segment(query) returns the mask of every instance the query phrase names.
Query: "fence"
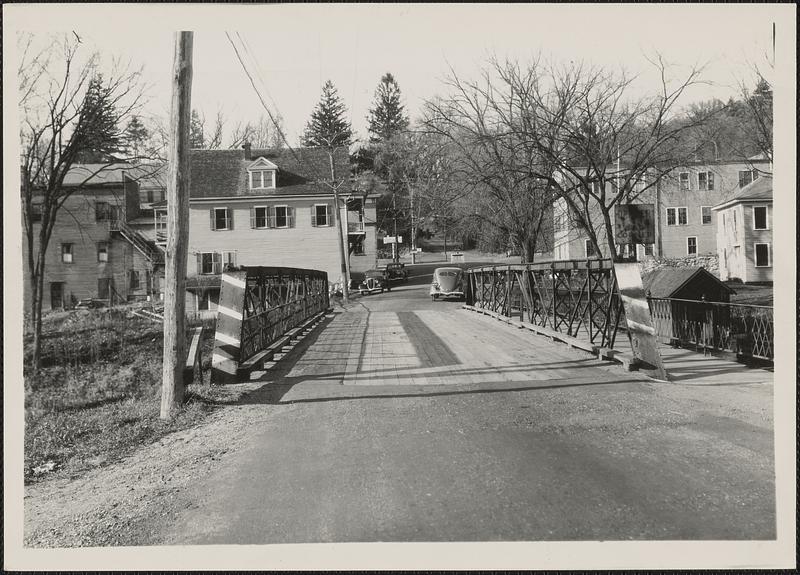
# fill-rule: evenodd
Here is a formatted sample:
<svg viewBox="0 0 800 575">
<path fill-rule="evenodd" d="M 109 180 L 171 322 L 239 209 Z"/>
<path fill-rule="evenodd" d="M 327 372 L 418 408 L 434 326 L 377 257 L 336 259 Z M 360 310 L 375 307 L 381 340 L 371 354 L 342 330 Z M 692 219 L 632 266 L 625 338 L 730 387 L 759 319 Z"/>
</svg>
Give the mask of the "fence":
<svg viewBox="0 0 800 575">
<path fill-rule="evenodd" d="M 611 260 L 599 259 L 595 260 L 571 260 L 473 268 L 466 270 L 466 304 L 511 317 L 518 315 L 521 320 L 590 342 L 601 347 L 613 348 L 620 322 L 624 323 L 624 315 Z"/>
<path fill-rule="evenodd" d="M 774 361 L 774 341 L 773 308 L 768 306 L 761 306 L 665 298 L 648 298 L 657 337 L 664 343 L 694 346 L 709 350 L 733 352 L 742 357 Z"/>
</svg>

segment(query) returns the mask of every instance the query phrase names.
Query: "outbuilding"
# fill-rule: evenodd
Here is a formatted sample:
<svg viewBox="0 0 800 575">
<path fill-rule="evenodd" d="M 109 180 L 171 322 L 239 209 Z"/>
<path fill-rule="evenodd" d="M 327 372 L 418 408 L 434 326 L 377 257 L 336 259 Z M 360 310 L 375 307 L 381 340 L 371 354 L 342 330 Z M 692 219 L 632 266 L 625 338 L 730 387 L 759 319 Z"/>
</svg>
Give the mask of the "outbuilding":
<svg viewBox="0 0 800 575">
<path fill-rule="evenodd" d="M 663 268 L 655 270 L 644 276 L 643 281 L 644 290 L 648 297 L 690 300 L 729 303 L 731 294 L 736 292 L 703 267 L 684 267 L 682 268 Z"/>
</svg>

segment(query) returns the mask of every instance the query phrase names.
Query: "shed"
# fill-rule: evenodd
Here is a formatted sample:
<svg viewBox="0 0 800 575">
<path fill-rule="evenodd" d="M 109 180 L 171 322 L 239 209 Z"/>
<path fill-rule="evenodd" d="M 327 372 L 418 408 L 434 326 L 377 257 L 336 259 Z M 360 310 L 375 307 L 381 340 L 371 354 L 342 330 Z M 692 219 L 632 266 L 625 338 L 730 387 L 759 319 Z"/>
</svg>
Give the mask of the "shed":
<svg viewBox="0 0 800 575">
<path fill-rule="evenodd" d="M 731 294 L 735 292 L 703 267 L 685 267 L 683 268 L 663 268 L 655 270 L 644 276 L 643 281 L 644 290 L 648 297 L 659 298 L 669 298 L 691 300 L 702 300 L 704 296 L 706 301 L 729 303 Z"/>
</svg>

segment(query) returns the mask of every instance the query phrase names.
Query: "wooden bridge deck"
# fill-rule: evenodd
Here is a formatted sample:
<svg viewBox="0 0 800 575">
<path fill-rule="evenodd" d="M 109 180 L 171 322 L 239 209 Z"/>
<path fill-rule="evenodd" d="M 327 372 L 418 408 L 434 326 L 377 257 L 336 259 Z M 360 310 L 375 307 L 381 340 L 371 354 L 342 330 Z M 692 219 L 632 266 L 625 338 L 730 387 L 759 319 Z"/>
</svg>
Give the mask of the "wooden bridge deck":
<svg viewBox="0 0 800 575">
<path fill-rule="evenodd" d="M 508 325 L 489 317 L 459 309 L 403 311 L 371 311 L 357 306 L 335 314 L 294 362 L 287 377 L 295 381 L 364 386 L 487 384 L 511 382 L 541 382 L 545 385 L 556 380 L 577 379 L 613 380 L 626 379 L 647 379 L 642 374 L 625 371 L 621 366 L 597 360 L 588 353 Z M 672 383 L 699 385 L 726 385 L 772 383 L 773 372 L 749 368 L 731 361 L 662 345 L 662 352 Z"/>
</svg>

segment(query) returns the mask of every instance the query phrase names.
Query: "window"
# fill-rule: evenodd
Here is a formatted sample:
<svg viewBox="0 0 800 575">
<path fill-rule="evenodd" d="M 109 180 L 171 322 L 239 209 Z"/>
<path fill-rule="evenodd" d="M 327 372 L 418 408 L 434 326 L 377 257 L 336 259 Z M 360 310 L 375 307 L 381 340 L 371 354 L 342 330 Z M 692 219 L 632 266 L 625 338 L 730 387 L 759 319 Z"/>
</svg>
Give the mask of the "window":
<svg viewBox="0 0 800 575">
<path fill-rule="evenodd" d="M 250 185 L 251 189 L 270 189 L 275 187 L 275 174 L 274 170 L 259 170 L 250 172 Z"/>
<path fill-rule="evenodd" d="M 222 254 L 218 252 L 202 252 L 197 254 L 197 260 L 198 274 L 204 275 L 221 273 L 222 269 Z"/>
<path fill-rule="evenodd" d="M 97 262 L 108 262 L 108 242 L 97 242 Z"/>
<path fill-rule="evenodd" d="M 115 207 L 111 205 L 106 202 L 99 202 L 99 201 L 95 203 L 95 217 L 96 221 L 106 221 L 115 219 L 116 215 Z"/>
<path fill-rule="evenodd" d="M 766 243 L 756 243 L 755 246 L 755 267 L 770 267 L 770 244 Z"/>
<path fill-rule="evenodd" d="M 140 289 L 140 272 L 137 270 L 129 270 L 129 290 L 136 290 Z"/>
<path fill-rule="evenodd" d="M 228 271 L 232 269 L 237 267 L 236 258 L 237 251 L 222 251 L 222 271 Z"/>
<path fill-rule="evenodd" d="M 275 206 L 274 211 L 274 227 L 279 228 L 286 228 L 291 227 L 290 222 L 290 215 L 288 206 Z"/>
<path fill-rule="evenodd" d="M 587 258 L 596 257 L 596 253 L 594 249 L 594 245 L 592 244 L 591 240 L 586 239 L 585 242 L 585 253 Z"/>
<path fill-rule="evenodd" d="M 215 310 L 218 308 L 219 294 L 218 290 L 209 289 L 197 295 L 197 304 L 198 310 Z"/>
<path fill-rule="evenodd" d="M 73 263 L 73 243 L 61 243 L 61 258 L 63 263 Z"/>
<path fill-rule="evenodd" d="M 30 216 L 31 222 L 37 222 L 41 221 L 42 217 L 42 205 L 39 203 L 32 203 L 30 207 Z"/>
<path fill-rule="evenodd" d="M 653 256 L 654 254 L 654 244 L 644 244 L 644 254 L 647 256 Z"/>
<path fill-rule="evenodd" d="M 690 190 L 690 181 L 689 172 L 679 172 L 679 190 L 684 191 Z"/>
<path fill-rule="evenodd" d="M 268 210 L 266 206 L 257 206 L 252 208 L 251 209 L 251 228 L 258 229 L 268 228 Z"/>
<path fill-rule="evenodd" d="M 703 206 L 701 209 L 701 222 L 703 225 L 712 224 L 712 216 L 711 207 Z"/>
<path fill-rule="evenodd" d="M 667 226 L 683 225 L 687 225 L 688 221 L 688 209 L 685 207 L 681 207 L 677 208 L 666 208 L 667 218 Z"/>
<path fill-rule="evenodd" d="M 751 183 L 758 178 L 758 170 L 740 170 L 738 173 L 739 183 L 739 187 L 741 188 Z"/>
<path fill-rule="evenodd" d="M 687 255 L 697 255 L 697 237 L 687 237 Z"/>
<path fill-rule="evenodd" d="M 233 229 L 233 222 L 228 208 L 224 207 L 225 208 L 213 208 L 211 211 L 211 229 L 216 231 Z"/>
<path fill-rule="evenodd" d="M 714 172 L 698 172 L 698 189 L 702 191 L 714 191 Z"/>
<path fill-rule="evenodd" d="M 329 217 L 330 207 L 328 204 L 317 204 L 312 207 L 312 226 L 319 227 L 326 227 L 331 225 L 331 218 Z"/>
<path fill-rule="evenodd" d="M 753 230 L 768 230 L 767 213 L 767 206 L 753 206 Z"/>
</svg>

